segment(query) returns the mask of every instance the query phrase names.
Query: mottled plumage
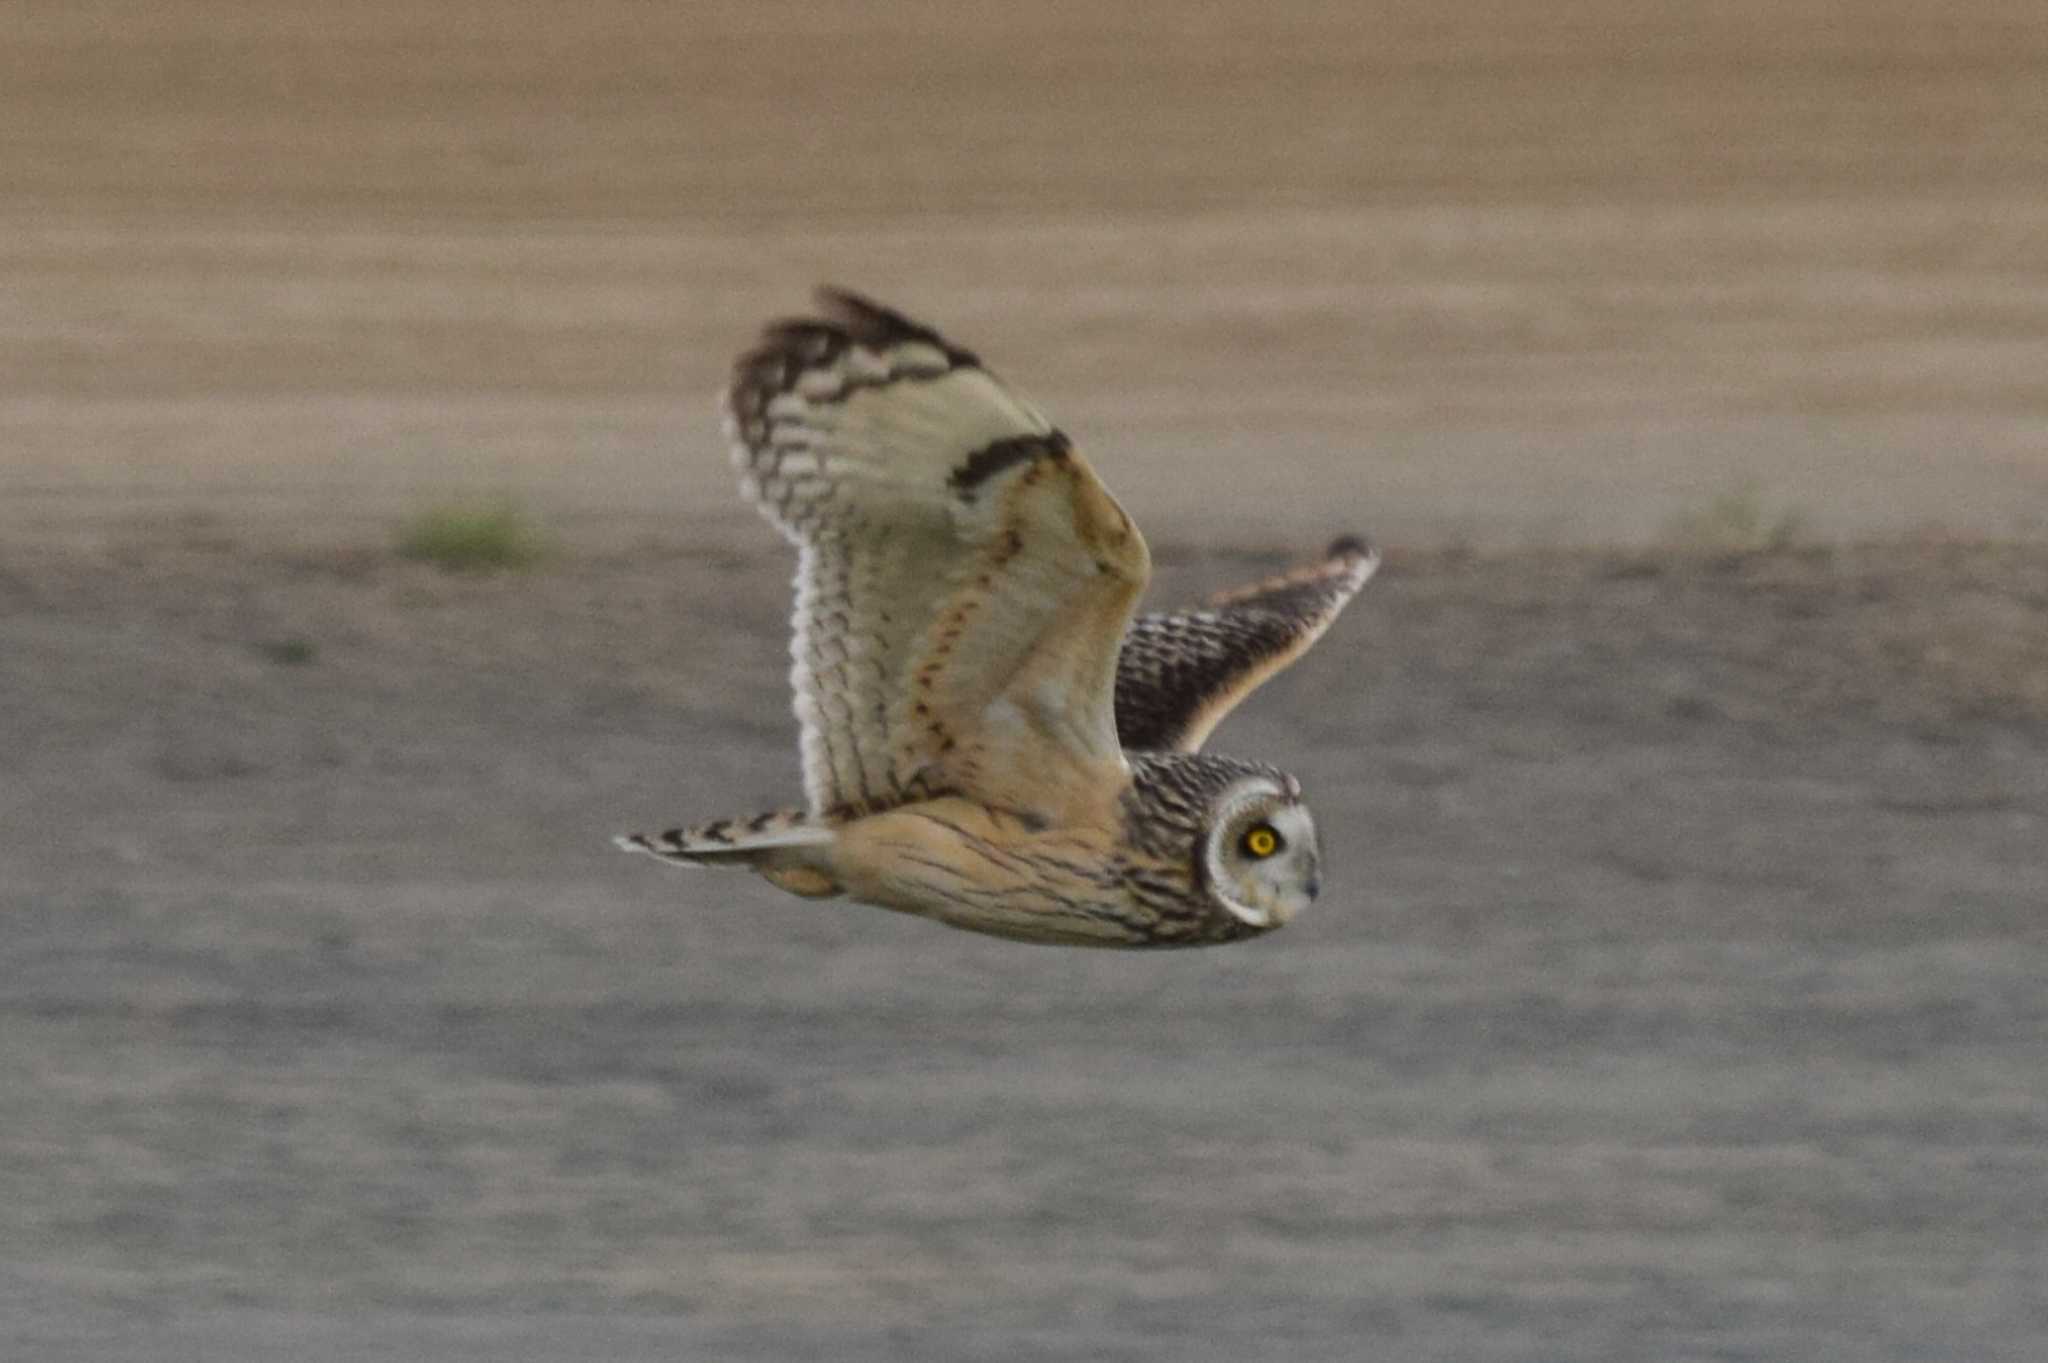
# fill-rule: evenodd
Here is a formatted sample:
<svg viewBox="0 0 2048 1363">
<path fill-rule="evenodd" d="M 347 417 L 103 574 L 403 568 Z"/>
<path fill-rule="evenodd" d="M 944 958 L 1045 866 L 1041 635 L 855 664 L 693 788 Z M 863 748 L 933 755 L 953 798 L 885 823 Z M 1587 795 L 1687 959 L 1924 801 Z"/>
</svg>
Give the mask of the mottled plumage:
<svg viewBox="0 0 2048 1363">
<path fill-rule="evenodd" d="M 726 404 L 744 493 L 798 548 L 791 673 L 801 737 L 806 807 L 620 839 L 620 845 L 674 862 L 747 866 L 793 894 L 851 898 L 1018 940 L 1116 946 L 1194 945 L 1235 940 L 1284 924 L 1319 890 L 1319 848 L 1296 782 L 1274 769 L 1195 752 L 1228 709 L 1317 639 L 1377 563 L 1359 540 L 1338 540 L 1321 562 L 1180 612 L 1131 617 L 1150 570 L 1145 541 L 1068 438 L 965 351 L 924 326 L 852 294 L 825 290 L 817 318 L 777 323 L 738 361 Z"/>
</svg>

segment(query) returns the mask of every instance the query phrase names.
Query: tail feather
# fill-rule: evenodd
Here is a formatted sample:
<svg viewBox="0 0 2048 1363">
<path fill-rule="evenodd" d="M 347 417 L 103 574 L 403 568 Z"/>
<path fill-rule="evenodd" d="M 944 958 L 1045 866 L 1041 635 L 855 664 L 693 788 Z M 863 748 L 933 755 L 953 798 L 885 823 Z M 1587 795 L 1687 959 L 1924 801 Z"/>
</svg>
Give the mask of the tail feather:
<svg viewBox="0 0 2048 1363">
<path fill-rule="evenodd" d="M 763 854 L 781 849 L 828 845 L 834 836 L 830 828 L 813 822 L 803 810 L 783 809 L 748 817 L 728 818 L 654 834 L 639 833 L 614 837 L 614 844 L 622 850 L 643 852 L 671 862 L 690 865 L 751 864 L 764 860 Z"/>
</svg>

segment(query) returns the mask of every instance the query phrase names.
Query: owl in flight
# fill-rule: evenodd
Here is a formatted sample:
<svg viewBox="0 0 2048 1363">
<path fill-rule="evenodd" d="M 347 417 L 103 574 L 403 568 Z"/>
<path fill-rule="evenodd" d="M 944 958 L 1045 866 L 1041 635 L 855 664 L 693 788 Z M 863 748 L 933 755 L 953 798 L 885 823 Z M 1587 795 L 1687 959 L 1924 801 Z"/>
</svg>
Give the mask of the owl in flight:
<svg viewBox="0 0 2048 1363">
<path fill-rule="evenodd" d="M 1217 597 L 1199 609 L 1132 616 L 1151 566 L 1144 538 L 1066 436 L 966 351 L 925 326 L 849 292 L 820 290 L 818 318 L 775 323 L 738 363 L 725 401 L 744 494 L 798 547 L 792 672 L 806 806 L 618 839 L 618 845 L 678 864 L 748 868 L 796 896 L 847 898 L 1025 942 L 1124 947 L 1197 946 L 1235 941 L 1283 926 L 1318 895 L 1321 854 L 1297 780 L 1273 767 L 1201 753 L 1208 733 L 1243 697 L 1310 647 L 1375 570 L 1378 556 L 1357 538 L 1338 539 L 1317 563 Z"/>
</svg>

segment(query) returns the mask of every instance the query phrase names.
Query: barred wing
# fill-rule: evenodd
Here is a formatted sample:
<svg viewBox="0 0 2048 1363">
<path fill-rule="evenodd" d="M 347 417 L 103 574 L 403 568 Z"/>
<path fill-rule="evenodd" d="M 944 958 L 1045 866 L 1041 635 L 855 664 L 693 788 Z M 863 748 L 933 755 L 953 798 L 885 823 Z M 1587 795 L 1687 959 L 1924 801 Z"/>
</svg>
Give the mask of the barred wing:
<svg viewBox="0 0 2048 1363">
<path fill-rule="evenodd" d="M 1091 799 L 1124 778 L 1111 698 L 1119 645 L 1150 566 L 1143 538 L 1066 437 L 983 368 L 976 356 L 896 312 L 844 291 L 820 290 L 818 317 L 775 324 L 737 364 L 727 401 L 736 463 L 749 499 L 799 547 L 791 668 L 807 798 L 812 814 L 829 819 L 876 811 L 935 790 L 957 791 L 998 807 L 1042 810 L 1063 791 Z"/>
<path fill-rule="evenodd" d="M 1333 543 L 1318 563 L 1215 597 L 1201 609 L 1141 615 L 1132 622 L 1120 654 L 1115 687 L 1116 724 L 1123 747 L 1133 750 L 1198 750 L 1214 727 L 1255 688 L 1302 655 L 1325 631 L 1378 567 L 1379 556 L 1359 538 L 1347 537 Z"/>
</svg>

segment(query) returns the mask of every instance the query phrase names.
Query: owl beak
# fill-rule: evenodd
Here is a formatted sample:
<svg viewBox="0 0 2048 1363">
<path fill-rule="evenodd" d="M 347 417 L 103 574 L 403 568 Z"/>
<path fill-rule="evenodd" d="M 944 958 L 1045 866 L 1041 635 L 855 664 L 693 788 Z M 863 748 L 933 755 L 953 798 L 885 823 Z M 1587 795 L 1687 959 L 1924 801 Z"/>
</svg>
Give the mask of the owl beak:
<svg viewBox="0 0 2048 1363">
<path fill-rule="evenodd" d="M 1310 875 L 1304 888 L 1307 898 L 1313 902 L 1319 895 L 1321 882 L 1319 871 Z"/>
</svg>

